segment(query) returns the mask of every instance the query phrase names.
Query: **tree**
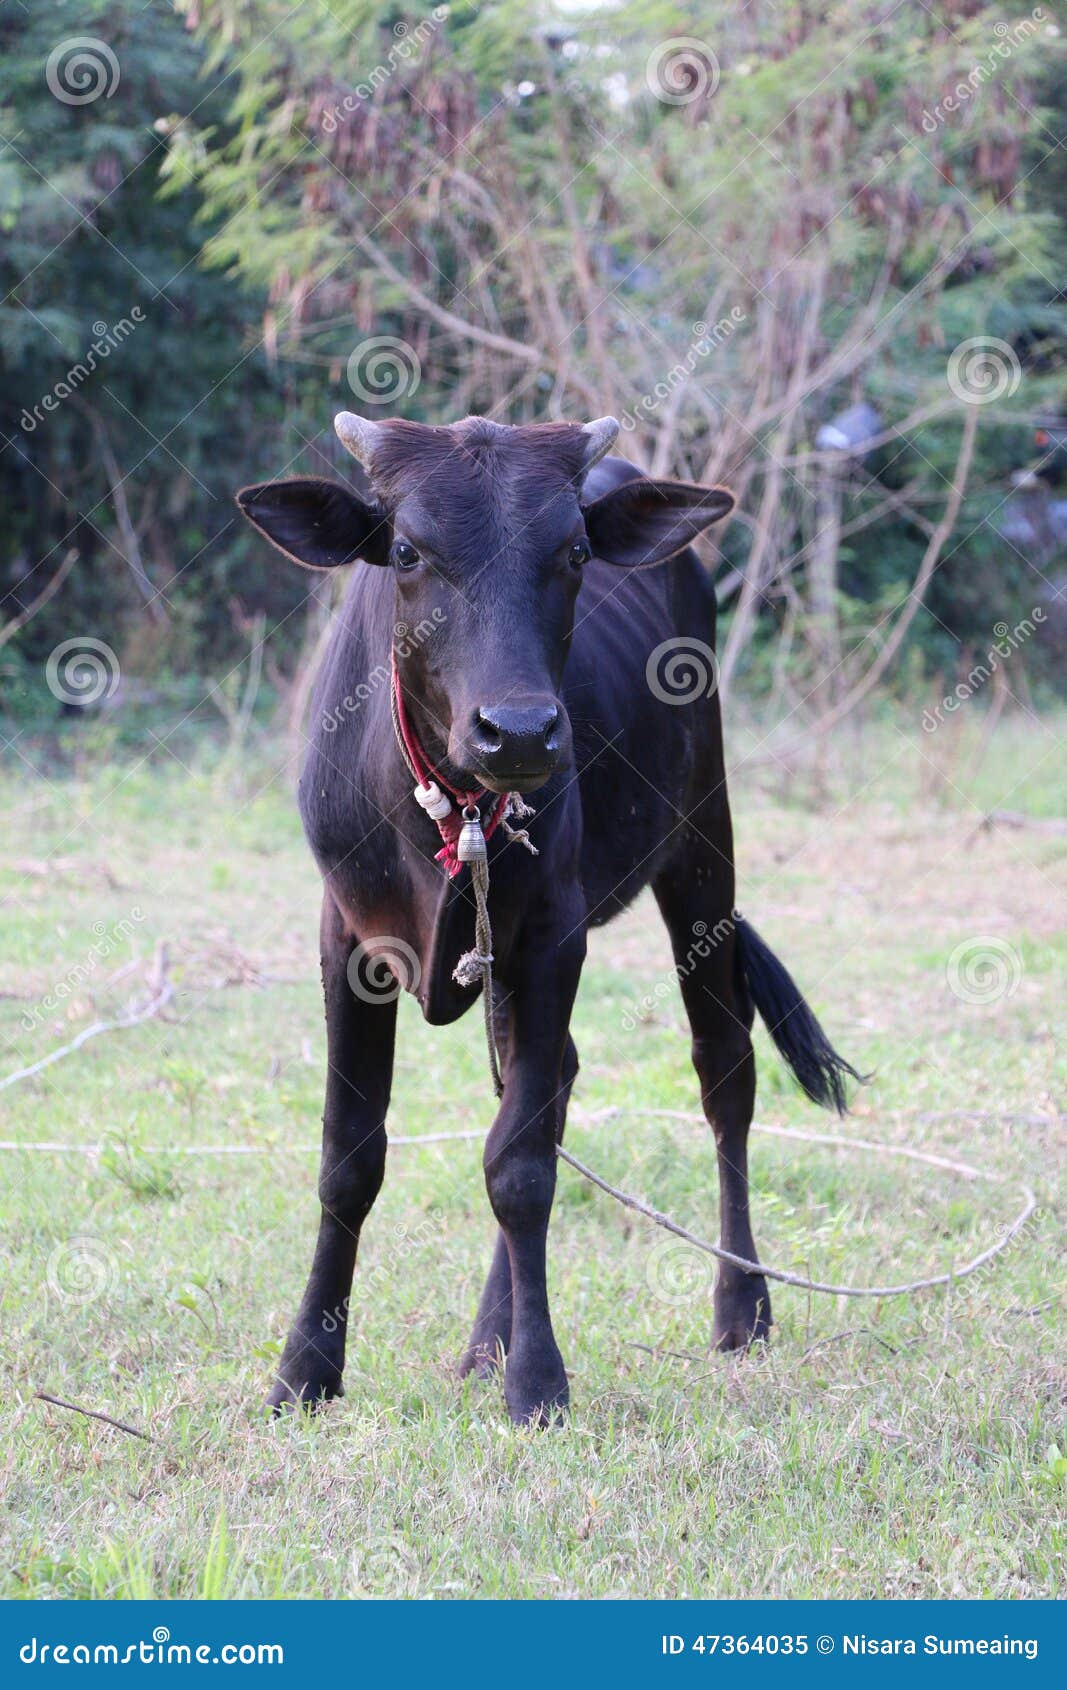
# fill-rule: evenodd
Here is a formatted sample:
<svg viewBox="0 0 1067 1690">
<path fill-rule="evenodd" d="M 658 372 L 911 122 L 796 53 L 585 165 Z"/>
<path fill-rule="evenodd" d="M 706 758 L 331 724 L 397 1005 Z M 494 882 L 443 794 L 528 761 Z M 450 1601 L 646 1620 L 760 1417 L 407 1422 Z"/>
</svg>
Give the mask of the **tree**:
<svg viewBox="0 0 1067 1690">
<path fill-rule="evenodd" d="M 930 660 L 954 662 L 959 643 L 1034 600 L 1030 562 L 997 527 L 1013 469 L 1029 457 L 1034 412 L 1063 407 L 1062 164 L 1053 143 L 1066 89 L 1042 8 L 1010 24 L 978 0 L 930 9 L 785 0 L 773 9 L 637 0 L 558 18 L 544 0 L 379 7 L 369 0 L 294 8 L 285 0 L 178 0 L 189 32 L 158 6 L 132 35 L 133 2 L 99 9 L 124 73 L 113 99 L 62 110 L 41 84 L 54 22 L 6 20 L 26 133 L 52 184 L 46 191 L 22 162 L 0 161 L 0 194 L 18 234 L 10 341 L 19 396 L 48 389 L 50 335 L 73 356 L 94 317 L 127 288 L 131 254 L 154 288 L 152 334 L 140 330 L 91 394 L 92 419 L 67 405 L 46 436 L 17 441 L 32 492 L 23 529 L 41 534 L 42 474 L 63 490 L 47 517 L 58 544 L 70 498 L 93 519 L 80 544 L 123 551 L 126 601 L 138 604 L 137 551 L 153 593 L 178 569 L 168 601 L 187 595 L 203 649 L 244 555 L 230 528 L 212 537 L 232 483 L 320 462 L 331 412 L 343 405 L 441 422 L 474 410 L 512 421 L 616 412 L 628 456 L 653 471 L 730 482 L 738 511 L 721 537 L 725 683 L 755 672 L 780 633 L 778 683 L 794 706 L 809 696 L 817 717 L 888 671 L 879 654 L 919 635 Z M 862 401 L 882 423 L 858 452 L 816 445 L 820 428 Z M 66 216 L 56 187 L 87 215 L 66 237 L 77 286 L 40 261 Z M 175 549 L 173 500 L 186 527 Z"/>
<path fill-rule="evenodd" d="M 770 611 L 798 613 L 817 665 L 837 660 L 839 609 L 850 623 L 846 692 L 886 634 L 880 615 L 921 579 L 930 534 L 952 494 L 965 408 L 992 384 L 1015 390 L 1026 351 L 1028 407 L 1053 391 L 1062 363 L 1063 312 L 1047 274 L 1056 222 L 1040 201 L 1029 149 L 1042 128 L 1035 83 L 1052 38 L 1038 14 L 1008 27 L 993 7 L 967 3 L 946 15 L 870 6 L 777 6 L 771 28 L 759 8 L 629 3 L 555 27 L 539 5 L 408 8 L 381 23 L 366 0 L 338 0 L 326 17 L 271 1 L 205 0 L 200 29 L 239 55 L 231 142 L 217 148 L 184 131 L 187 157 L 222 225 L 206 246 L 209 259 L 269 290 L 268 335 L 283 357 L 322 368 L 334 395 L 441 421 L 475 408 L 509 420 L 615 410 L 623 419 L 627 452 L 643 465 L 734 485 L 741 512 L 725 539 L 732 613 L 722 663 L 728 681 Z M 940 566 L 938 619 L 954 634 L 953 581 L 977 564 L 1006 607 L 1028 569 L 981 520 L 1004 496 L 1025 418 L 983 406 L 969 488 Z M 827 455 L 813 448 L 818 423 L 860 397 L 886 418 L 877 458 L 843 458 L 831 507 L 826 506 Z M 977 338 L 995 343 L 969 360 L 954 349 Z"/>
<path fill-rule="evenodd" d="M 0 542 L 0 621 L 32 602 L 73 545 L 79 560 L 61 592 L 21 635 L 17 646 L 36 659 L 63 633 L 93 632 L 118 647 L 135 639 L 138 666 L 166 661 L 181 666 L 238 645 L 226 605 L 239 571 L 253 553 L 231 507 L 258 429 L 282 439 L 283 384 L 255 340 L 259 306 L 237 281 L 201 268 L 201 198 L 191 182 L 161 201 L 158 184 L 178 112 L 196 109 L 199 120 L 221 115 L 225 91 L 200 80 L 204 51 L 172 8 L 111 0 L 92 8 L 6 8 L 0 22 L 0 121 L 5 143 L 0 159 L 0 296 L 0 378 L 4 395 L 0 487 L 7 516 Z M 279 573 L 272 601 L 277 617 L 302 597 Z"/>
</svg>

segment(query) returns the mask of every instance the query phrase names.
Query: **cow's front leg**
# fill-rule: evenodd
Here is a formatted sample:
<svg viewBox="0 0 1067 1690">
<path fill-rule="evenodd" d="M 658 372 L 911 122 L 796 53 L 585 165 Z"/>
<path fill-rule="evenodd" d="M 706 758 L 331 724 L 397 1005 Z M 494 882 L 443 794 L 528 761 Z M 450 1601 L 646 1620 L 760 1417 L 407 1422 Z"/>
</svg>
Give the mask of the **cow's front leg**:
<svg viewBox="0 0 1067 1690">
<path fill-rule="evenodd" d="M 491 1264 L 479 1304 L 470 1338 L 460 1360 L 458 1370 L 461 1378 L 472 1373 L 484 1380 L 495 1375 L 510 1345 L 512 1326 L 512 1300 L 510 1260 L 504 1233 L 498 1230 Z M 578 1054 L 572 1037 L 567 1035 L 561 1073 L 561 1086 L 557 1109 L 557 1143 L 562 1143 L 570 1092 L 578 1071 Z M 510 1019 L 510 1004 L 504 1004 L 494 1018 L 498 1047 L 503 1056 L 507 1048 Z"/>
<path fill-rule="evenodd" d="M 515 954 L 510 1005 L 511 1019 L 503 1071 L 504 1091 L 499 1110 L 485 1146 L 484 1163 L 489 1200 L 499 1224 L 510 1270 L 511 1326 L 504 1378 L 505 1400 L 513 1422 L 547 1426 L 568 1406 L 568 1383 L 550 1319 L 546 1277 L 546 1240 L 556 1177 L 556 1147 L 561 1103 L 566 1087 L 564 1065 L 569 1020 L 585 952 L 584 907 L 570 900 L 527 922 Z"/>
<path fill-rule="evenodd" d="M 321 1215 L 312 1265 L 303 1299 L 287 1341 L 267 1404 L 275 1412 L 305 1403 L 315 1405 L 341 1393 L 349 1303 L 360 1230 L 382 1184 L 386 1152 L 385 1120 L 391 1087 L 396 1001 L 365 1001 L 349 982 L 347 969 L 354 945 L 328 892 L 324 897 L 321 928 L 322 969 L 327 1029 L 327 1074 L 319 1184 Z"/>
</svg>

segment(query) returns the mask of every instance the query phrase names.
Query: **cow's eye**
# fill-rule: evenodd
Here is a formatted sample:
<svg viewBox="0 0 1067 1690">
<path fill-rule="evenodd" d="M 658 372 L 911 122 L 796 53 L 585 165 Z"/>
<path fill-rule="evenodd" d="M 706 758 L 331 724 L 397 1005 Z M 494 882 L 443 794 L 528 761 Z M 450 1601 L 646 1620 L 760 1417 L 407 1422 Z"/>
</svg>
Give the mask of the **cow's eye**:
<svg viewBox="0 0 1067 1690">
<path fill-rule="evenodd" d="M 587 562 L 592 554 L 588 541 L 584 538 L 574 542 L 569 549 L 568 556 L 568 564 L 574 568 L 579 568 Z"/>
<path fill-rule="evenodd" d="M 419 561 L 419 556 L 415 548 L 407 540 L 399 539 L 394 542 L 391 552 L 392 561 L 396 568 L 402 571 L 410 570 L 416 566 Z"/>
</svg>

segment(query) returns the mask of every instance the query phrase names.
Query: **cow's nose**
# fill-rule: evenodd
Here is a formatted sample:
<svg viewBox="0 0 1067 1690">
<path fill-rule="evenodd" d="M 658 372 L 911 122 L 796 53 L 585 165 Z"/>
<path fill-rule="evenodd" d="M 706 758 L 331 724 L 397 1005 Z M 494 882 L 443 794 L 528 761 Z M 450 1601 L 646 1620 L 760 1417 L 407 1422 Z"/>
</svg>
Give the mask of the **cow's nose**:
<svg viewBox="0 0 1067 1690">
<path fill-rule="evenodd" d="M 476 712 L 472 738 L 475 751 L 488 769 L 502 767 L 510 770 L 538 772 L 544 770 L 558 748 L 559 709 L 555 703 L 544 702 L 514 703 L 503 705 L 483 705 Z"/>
</svg>

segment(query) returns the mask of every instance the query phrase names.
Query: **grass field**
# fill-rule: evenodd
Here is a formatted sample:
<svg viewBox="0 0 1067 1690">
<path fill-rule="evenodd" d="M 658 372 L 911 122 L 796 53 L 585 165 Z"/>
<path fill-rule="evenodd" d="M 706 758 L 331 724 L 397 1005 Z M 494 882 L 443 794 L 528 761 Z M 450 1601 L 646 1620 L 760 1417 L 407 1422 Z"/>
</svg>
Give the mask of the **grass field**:
<svg viewBox="0 0 1067 1690">
<path fill-rule="evenodd" d="M 993 805 L 1046 817 L 1064 810 L 1056 727 L 1006 719 L 981 754 L 977 718 L 941 776 L 947 741 L 889 725 L 840 742 L 813 790 L 767 766 L 734 776 L 741 905 L 794 970 L 844 1054 L 875 1075 L 842 1131 L 972 1161 L 996 1178 L 982 1183 L 895 1158 L 753 1135 L 755 1233 L 766 1261 L 822 1278 L 874 1284 L 943 1269 L 994 1241 L 1033 1185 L 1040 1209 L 996 1264 L 947 1294 L 865 1304 L 777 1289 L 775 1343 L 763 1358 L 709 1355 L 711 1263 L 561 1169 L 550 1243 L 556 1333 L 572 1376 L 574 1414 L 566 1431 L 539 1436 L 510 1428 L 495 1385 L 457 1384 L 451 1370 L 473 1314 L 493 1235 L 476 1142 L 396 1148 L 362 1247 L 344 1400 L 311 1423 L 264 1424 L 258 1409 L 305 1278 L 316 1215 L 314 1186 L 324 1047 L 315 950 L 319 888 L 288 787 L 195 742 L 143 762 L 100 746 L 59 773 L 19 740 L 2 773 L 4 942 L 0 959 L 0 1080 L 144 995 L 156 944 L 166 941 L 175 996 L 163 1017 L 99 1036 L 47 1069 L 0 1090 L 0 1546 L 0 1591 L 7 1596 L 1040 1596 L 1064 1592 L 1067 1361 L 1063 1341 L 1062 1127 L 1056 1111 L 1055 1020 L 1062 1000 L 1064 839 L 1051 830 L 975 827 Z M 645 901 L 593 940 L 575 1023 L 582 1064 L 567 1143 L 599 1171 L 712 1239 L 717 1235 L 714 1154 L 706 1131 L 648 1113 L 697 1104 L 679 998 L 654 906 Z M 479 1018 L 435 1032 L 404 1002 L 391 1130 L 400 1135 L 486 1127 L 491 1111 Z M 759 1123 L 835 1131 L 791 1088 L 761 1031 Z M 43 1390 L 149 1431 L 151 1442 L 35 1399 Z M 248 1146 L 256 1155 L 179 1155 L 194 1146 Z"/>
</svg>

